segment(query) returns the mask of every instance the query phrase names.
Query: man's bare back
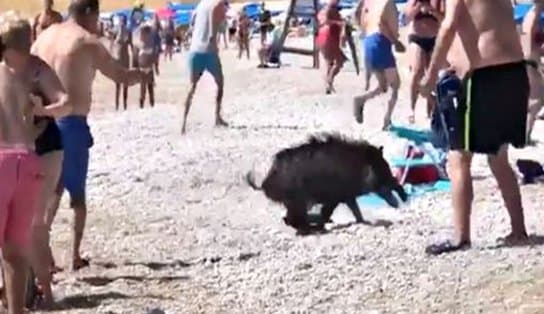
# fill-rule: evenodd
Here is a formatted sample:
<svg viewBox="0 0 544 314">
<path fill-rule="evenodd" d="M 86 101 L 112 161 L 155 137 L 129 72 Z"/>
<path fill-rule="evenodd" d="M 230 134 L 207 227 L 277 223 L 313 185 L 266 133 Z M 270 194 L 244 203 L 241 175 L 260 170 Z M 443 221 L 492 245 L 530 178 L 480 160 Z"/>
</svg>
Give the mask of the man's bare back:
<svg viewBox="0 0 544 314">
<path fill-rule="evenodd" d="M 390 41 L 395 42 L 398 37 L 398 11 L 393 1 L 388 0 L 386 1 L 366 1 L 364 2 L 360 16 L 360 23 L 363 27 L 365 34 L 379 33 L 385 35 Z"/>
<path fill-rule="evenodd" d="M 457 31 L 447 58 L 460 76 L 464 76 L 467 71 L 492 65 L 501 64 L 519 61 L 523 59 L 523 55 L 513 16 L 512 6 L 510 0 L 447 0 L 446 5 L 446 10 L 455 10 L 457 15 Z"/>
<path fill-rule="evenodd" d="M 30 100 L 28 96 L 29 92 L 22 80 L 18 77 L 4 64 L 0 62 L 0 147 L 23 146 L 20 148 L 25 148 L 34 149 L 34 139 L 33 135 L 34 127 L 32 117 L 32 108 Z"/>
<path fill-rule="evenodd" d="M 72 21 L 67 21 L 50 27 L 41 34 L 32 47 L 32 53 L 40 57 L 55 70 L 68 94 L 73 105 L 73 115 L 88 116 L 92 100 L 92 84 L 97 70 L 101 71 L 104 75 L 115 81 L 124 83 L 128 82 L 130 86 L 140 79 L 136 72 L 132 75 L 127 75 L 126 69 L 117 64 L 97 36 Z M 125 81 L 130 78 L 130 82 Z"/>
</svg>

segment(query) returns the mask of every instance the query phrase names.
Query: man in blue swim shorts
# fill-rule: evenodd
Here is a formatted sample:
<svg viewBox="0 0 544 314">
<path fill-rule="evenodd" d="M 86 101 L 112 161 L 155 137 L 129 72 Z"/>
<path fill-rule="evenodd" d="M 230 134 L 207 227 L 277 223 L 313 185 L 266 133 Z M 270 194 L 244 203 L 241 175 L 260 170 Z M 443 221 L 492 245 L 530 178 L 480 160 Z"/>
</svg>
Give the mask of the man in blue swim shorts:
<svg viewBox="0 0 544 314">
<path fill-rule="evenodd" d="M 72 268 L 75 270 L 88 265 L 88 261 L 82 258 L 80 254 L 80 247 L 85 226 L 87 209 L 86 202 L 86 185 L 89 157 L 89 149 L 93 144 L 93 140 L 87 120 L 92 101 L 92 85 L 97 70 L 116 82 L 129 86 L 141 82 L 145 77 L 140 70 L 128 70 L 116 61 L 95 35 L 99 13 L 99 0 L 71 0 L 69 8 L 69 19 L 65 22 L 50 27 L 39 35 L 33 47 L 33 52 L 54 69 L 67 93 L 69 100 L 73 105 L 72 114 L 56 121 L 61 134 L 64 151 L 64 157 L 58 198 L 55 205 L 57 209 L 63 189 L 68 190 L 71 198 L 71 205 L 75 213 L 73 252 L 73 261 Z M 58 38 L 65 38 L 61 42 Z"/>
<path fill-rule="evenodd" d="M 187 118 L 195 91 L 198 82 L 205 71 L 212 75 L 216 83 L 217 87 L 215 121 L 216 126 L 228 126 L 221 116 L 221 106 L 223 95 L 223 91 L 224 81 L 221 62 L 219 58 L 217 43 L 217 35 L 220 27 L 226 18 L 226 7 L 224 1 L 220 0 L 203 0 L 198 5 L 195 11 L 192 22 L 193 28 L 189 53 L 189 63 L 191 86 L 185 102 L 185 106 L 181 133 L 185 135 Z"/>
<path fill-rule="evenodd" d="M 385 1 L 364 1 L 359 17 L 359 24 L 361 28 L 366 35 L 362 42 L 367 71 L 375 75 L 379 83 L 378 87 L 354 99 L 354 114 L 357 122 L 363 123 L 363 111 L 365 102 L 376 97 L 381 94 L 385 93 L 391 86 L 392 92 L 383 121 L 383 129 L 386 129 L 391 123 L 391 117 L 398 98 L 398 92 L 400 85 L 400 78 L 396 67 L 396 63 L 392 49 L 393 45 L 398 52 L 404 52 L 405 48 L 399 40 L 398 23 L 398 11 L 393 0 Z"/>
</svg>

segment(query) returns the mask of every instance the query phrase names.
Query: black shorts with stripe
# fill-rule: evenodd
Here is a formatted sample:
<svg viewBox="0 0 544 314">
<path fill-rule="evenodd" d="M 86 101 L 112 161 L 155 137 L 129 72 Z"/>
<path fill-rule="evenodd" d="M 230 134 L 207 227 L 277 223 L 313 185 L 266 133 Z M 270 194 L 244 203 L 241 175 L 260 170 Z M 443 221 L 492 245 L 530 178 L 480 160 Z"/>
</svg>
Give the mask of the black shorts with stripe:
<svg viewBox="0 0 544 314">
<path fill-rule="evenodd" d="M 511 144 L 518 149 L 526 146 L 526 128 L 529 92 L 529 84 L 525 61 L 491 66 L 474 70 L 464 78 L 462 91 L 457 99 L 454 117 L 450 117 L 448 125 L 450 150 L 460 150 L 485 154 L 496 154 L 504 144 Z"/>
</svg>

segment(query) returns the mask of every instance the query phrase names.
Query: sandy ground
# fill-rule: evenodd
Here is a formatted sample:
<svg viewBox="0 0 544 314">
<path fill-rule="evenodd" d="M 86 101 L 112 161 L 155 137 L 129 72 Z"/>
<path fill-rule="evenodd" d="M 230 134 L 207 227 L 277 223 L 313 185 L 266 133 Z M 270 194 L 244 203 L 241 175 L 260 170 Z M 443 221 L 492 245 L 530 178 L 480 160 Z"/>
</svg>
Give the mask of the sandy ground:
<svg viewBox="0 0 544 314">
<path fill-rule="evenodd" d="M 255 56 L 249 61 L 236 59 L 233 49 L 221 51 L 226 79 L 224 114 L 232 126 L 227 129 L 213 128 L 213 119 L 215 87 L 209 75 L 204 77 L 195 98 L 186 136 L 180 136 L 181 104 L 189 87 L 185 53 L 176 55 L 173 62 L 163 62 L 158 80 L 158 105 L 154 108 L 137 109 L 137 88 L 132 88 L 130 109 L 124 113 L 113 111 L 113 84 L 98 76 L 94 90 L 95 104 L 90 122 L 96 145 L 92 148 L 88 190 L 89 207 L 88 226 L 83 248 L 92 261 L 91 267 L 75 273 L 66 271 L 56 276 L 55 293 L 65 313 L 146 313 L 153 308 L 169 313 L 544 313 L 544 271 L 541 245 L 513 248 L 496 247 L 495 239 L 509 232 L 508 219 L 497 188 L 483 156 L 474 159 L 475 192 L 473 223 L 474 246 L 472 250 L 435 258 L 425 257 L 424 245 L 450 235 L 450 194 L 434 194 L 414 200 L 401 209 L 362 209 L 367 217 L 392 219 L 394 223 L 390 228 L 355 225 L 344 228 L 338 223 L 329 234 L 296 238 L 294 231 L 282 225 L 283 208 L 266 200 L 263 194 L 248 189 L 241 176 L 252 167 L 264 174 L 274 152 L 303 140 L 316 131 L 335 131 L 386 146 L 388 154 L 398 150 L 401 141 L 379 131 L 387 96 L 368 103 L 365 126 L 357 125 L 351 115 L 351 99 L 362 91 L 363 79 L 355 74 L 352 64 L 348 63 L 337 79 L 337 95 L 325 96 L 321 73 L 311 68 L 311 58 L 283 55 L 285 66 L 279 70 L 257 70 Z M 53 244 L 58 263 L 66 268 L 70 262 L 72 213 L 65 198 L 53 228 Z M 543 188 L 538 185 L 522 187 L 528 229 L 531 234 L 544 234 Z M 404 122 L 408 111 L 407 83 L 405 79 L 394 119 Z M 542 143 L 534 147 L 512 151 L 512 161 L 519 157 L 544 159 Z M 352 221 L 349 211 L 342 207 L 332 217 L 337 222 Z M 542 141 L 544 125 L 539 124 L 534 133 Z"/>
</svg>

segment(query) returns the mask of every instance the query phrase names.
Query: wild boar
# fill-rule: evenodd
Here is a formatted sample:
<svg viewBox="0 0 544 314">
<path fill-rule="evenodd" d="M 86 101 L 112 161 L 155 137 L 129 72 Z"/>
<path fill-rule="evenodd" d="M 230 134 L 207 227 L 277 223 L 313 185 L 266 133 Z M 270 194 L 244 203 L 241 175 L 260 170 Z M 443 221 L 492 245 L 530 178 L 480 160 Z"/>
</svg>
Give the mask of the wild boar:
<svg viewBox="0 0 544 314">
<path fill-rule="evenodd" d="M 255 173 L 251 171 L 246 174 L 246 181 L 253 189 L 262 190 L 269 200 L 283 204 L 287 209 L 287 215 L 283 218 L 285 223 L 297 229 L 299 234 L 306 234 L 312 230 L 308 217 L 308 211 L 314 204 L 322 204 L 320 219 L 317 225 L 317 229 L 322 230 L 326 222 L 328 222 L 334 210 L 340 203 L 344 203 L 350 208 L 358 223 L 368 223 L 362 216 L 356 200 L 358 196 L 373 192 L 380 196 L 391 206 L 397 208 L 400 204 L 393 194 L 394 190 L 403 201 L 407 201 L 407 194 L 392 174 L 390 167 L 383 156 L 382 149 L 374 146 L 365 141 L 356 141 L 334 134 L 314 135 L 304 144 L 279 151 L 275 156 L 273 163 L 266 177 L 259 187 L 255 182 Z"/>
</svg>

